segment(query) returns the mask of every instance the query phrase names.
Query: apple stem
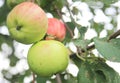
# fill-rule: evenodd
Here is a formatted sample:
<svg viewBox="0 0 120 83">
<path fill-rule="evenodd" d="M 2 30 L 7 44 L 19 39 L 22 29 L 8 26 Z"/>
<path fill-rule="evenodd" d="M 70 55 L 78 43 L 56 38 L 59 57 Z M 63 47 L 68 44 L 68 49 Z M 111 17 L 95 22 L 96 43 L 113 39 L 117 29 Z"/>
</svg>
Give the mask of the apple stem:
<svg viewBox="0 0 120 83">
<path fill-rule="evenodd" d="M 33 72 L 32 77 L 33 75 L 33 79 L 32 83 L 35 83 L 35 74 Z"/>
<path fill-rule="evenodd" d="M 15 29 L 19 30 L 23 27 L 21 26 L 17 26 L 17 28 Z"/>
<path fill-rule="evenodd" d="M 60 74 L 56 74 L 56 79 L 57 83 L 62 83 L 61 79 Z"/>
</svg>

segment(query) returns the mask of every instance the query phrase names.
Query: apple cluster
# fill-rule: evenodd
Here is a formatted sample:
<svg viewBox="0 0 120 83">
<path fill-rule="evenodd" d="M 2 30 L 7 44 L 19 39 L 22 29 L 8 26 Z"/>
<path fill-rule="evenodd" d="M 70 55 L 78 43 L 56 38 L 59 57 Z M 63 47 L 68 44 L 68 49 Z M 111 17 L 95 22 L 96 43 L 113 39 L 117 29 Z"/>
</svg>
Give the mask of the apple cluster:
<svg viewBox="0 0 120 83">
<path fill-rule="evenodd" d="M 68 52 L 67 48 L 65 47 L 63 43 L 59 42 L 61 41 L 65 38 L 66 30 L 64 24 L 59 20 L 55 18 L 47 18 L 46 14 L 42 8 L 36 4 L 32 2 L 22 2 L 14 7 L 10 12 L 7 17 L 7 21 L 6 21 L 9 32 L 11 37 L 17 41 L 24 44 L 33 44 L 29 50 L 28 51 L 27 59 L 30 69 L 36 74 L 42 76 L 51 76 L 57 73 L 61 72 L 65 70 L 68 64 L 69 59 Z M 43 37 L 44 38 L 47 33 L 47 35 L 44 41 Z M 60 41 L 57 41 L 58 40 Z"/>
</svg>

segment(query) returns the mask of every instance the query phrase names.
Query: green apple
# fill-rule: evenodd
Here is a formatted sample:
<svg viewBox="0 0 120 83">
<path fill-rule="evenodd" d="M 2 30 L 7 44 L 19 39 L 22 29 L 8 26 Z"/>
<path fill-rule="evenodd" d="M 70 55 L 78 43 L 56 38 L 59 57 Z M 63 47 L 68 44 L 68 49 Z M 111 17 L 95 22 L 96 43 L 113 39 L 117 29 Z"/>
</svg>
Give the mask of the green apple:
<svg viewBox="0 0 120 83">
<path fill-rule="evenodd" d="M 48 18 L 48 26 L 47 33 L 46 40 L 48 40 L 55 39 L 53 40 L 63 41 L 66 35 L 66 28 L 63 22 L 56 18 Z"/>
<path fill-rule="evenodd" d="M 51 76 L 57 73 L 61 72 L 65 70 L 68 64 L 69 58 L 68 51 L 66 47 L 61 42 L 54 40 L 43 40 L 35 44 L 29 49 L 27 57 L 28 63 L 29 66 L 32 71 L 36 74 L 40 76 L 46 77 L 47 76 Z"/>
<path fill-rule="evenodd" d="M 11 36 L 12 37 L 17 41 L 22 43 L 25 44 L 30 44 L 38 41 L 42 39 L 45 35 L 47 31 L 48 25 L 48 20 L 45 12 L 37 5 L 31 2 L 24 2 L 22 3 L 21 3 L 13 8 L 11 12 L 8 14 L 7 19 L 7 24 L 9 32 Z"/>
</svg>

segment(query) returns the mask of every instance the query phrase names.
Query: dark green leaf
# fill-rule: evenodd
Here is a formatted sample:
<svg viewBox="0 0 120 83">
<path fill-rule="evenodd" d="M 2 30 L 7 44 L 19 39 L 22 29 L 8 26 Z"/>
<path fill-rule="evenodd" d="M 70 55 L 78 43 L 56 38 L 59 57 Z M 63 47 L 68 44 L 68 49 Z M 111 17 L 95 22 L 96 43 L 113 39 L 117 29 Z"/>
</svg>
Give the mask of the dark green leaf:
<svg viewBox="0 0 120 83">
<path fill-rule="evenodd" d="M 37 83 L 47 83 L 45 82 L 51 78 L 45 77 L 47 78 L 38 76 L 36 78 Z"/>
<path fill-rule="evenodd" d="M 6 21 L 7 15 L 8 14 L 10 10 L 8 8 L 6 4 L 6 0 L 5 1 L 5 2 L 3 6 L 1 7 L 0 8 L 0 25 Z"/>
<path fill-rule="evenodd" d="M 72 12 L 75 16 L 76 15 L 79 13 L 79 10 L 75 7 L 73 7 Z"/>
<path fill-rule="evenodd" d="M 73 75 L 66 73 L 68 74 L 63 74 L 59 75 L 61 76 L 62 83 L 77 83 L 77 78 L 72 76 Z"/>
<path fill-rule="evenodd" d="M 57 5 L 57 8 L 61 10 L 64 5 L 65 5 L 66 1 L 64 0 L 54 0 L 54 3 L 53 3 L 56 7 Z"/>
<path fill-rule="evenodd" d="M 9 9 L 12 9 L 17 5 L 23 2 L 28 1 L 26 0 L 5 0 L 7 1 L 7 5 Z"/>
<path fill-rule="evenodd" d="M 8 57 L 10 60 L 10 66 L 15 66 L 17 61 L 20 60 L 14 55 L 14 51 L 13 40 L 10 36 L 6 35 L 4 35 L 0 34 L 0 48 L 3 43 L 7 43 L 12 49 L 12 54 L 9 56 Z M 1 51 L 1 47 L 0 49 Z"/>
<path fill-rule="evenodd" d="M 65 23 L 67 24 L 69 28 L 73 31 L 75 28 L 75 27 L 74 23 L 70 22 Z"/>
<path fill-rule="evenodd" d="M 80 34 L 80 38 L 83 39 L 84 39 L 85 34 L 88 28 L 89 27 L 78 27 L 78 30 Z"/>
<path fill-rule="evenodd" d="M 84 62 L 75 55 L 77 54 L 72 54 L 74 55 L 70 55 L 72 56 L 70 57 L 73 62 L 74 62 L 77 67 L 81 67 L 81 64 Z"/>
<path fill-rule="evenodd" d="M 66 31 L 66 36 L 64 42 L 68 42 L 71 41 L 72 35 L 71 37 L 71 33 L 67 30 Z M 68 22 L 66 23 L 71 31 L 74 32 L 75 26 L 72 22 Z"/>
<path fill-rule="evenodd" d="M 88 61 L 84 62 L 83 63 L 79 69 L 78 78 L 78 83 L 119 83 L 120 82 L 120 78 L 119 74 L 115 71 L 114 72 L 113 68 L 109 67 L 105 62 L 101 61 L 98 59 L 99 60 L 96 59 L 95 61 L 91 62 Z"/>
<path fill-rule="evenodd" d="M 8 58 L 10 59 L 10 66 L 15 66 L 18 60 L 19 60 L 13 53 L 14 53 L 13 51 L 12 55 L 11 54 Z"/>
<path fill-rule="evenodd" d="M 120 39 L 114 39 L 110 41 L 112 42 L 108 42 L 95 38 L 94 41 L 96 49 L 100 52 L 100 54 L 106 58 L 107 59 L 111 61 L 118 61 L 119 63 L 120 59 L 120 41 L 119 43 Z"/>
<path fill-rule="evenodd" d="M 95 77 L 93 72 L 91 68 L 91 65 L 86 63 L 83 63 L 79 69 L 78 76 L 77 75 L 78 79 L 78 83 L 96 83 L 94 81 L 94 77 Z"/>
<path fill-rule="evenodd" d="M 119 83 L 120 81 L 120 77 L 118 73 L 112 68 L 107 65 L 106 63 L 100 61 L 96 63 L 93 65 L 93 66 L 95 73 L 95 75 L 99 76 L 97 75 L 101 76 L 102 74 L 103 78 L 100 80 L 104 80 L 103 79 L 107 81 L 104 83 Z"/>
<path fill-rule="evenodd" d="M 52 14 L 53 16 L 57 18 L 60 18 L 57 12 L 58 11 L 60 11 L 61 14 L 61 10 L 62 8 L 65 4 L 65 0 L 39 0 L 40 6 L 47 12 L 53 13 Z"/>
<path fill-rule="evenodd" d="M 0 34 L 0 46 L 4 43 L 6 43 L 10 46 L 12 47 L 13 45 L 13 40 L 10 36 L 6 35 L 4 35 Z M 1 51 L 1 47 L 0 49 Z"/>
<path fill-rule="evenodd" d="M 70 74 L 66 73 L 64 74 L 59 74 L 60 76 L 60 80 L 61 78 L 62 83 L 77 83 L 77 81 L 76 77 L 74 77 Z M 53 83 L 56 83 L 56 78 L 52 79 L 54 78 L 51 79 L 50 77 L 43 77 L 37 76 L 36 80 L 37 82 L 38 83 L 46 83 L 46 81 L 49 81 Z"/>
<path fill-rule="evenodd" d="M 104 25 L 99 23 L 93 23 L 92 26 L 93 30 L 94 28 L 98 35 L 99 35 L 102 30 L 104 29 Z"/>
<path fill-rule="evenodd" d="M 26 76 L 30 76 L 31 72 L 32 71 L 29 70 L 25 71 L 25 73 L 21 75 L 22 74 L 13 75 L 11 79 L 8 80 L 12 83 L 23 83 L 24 79 Z"/>
</svg>

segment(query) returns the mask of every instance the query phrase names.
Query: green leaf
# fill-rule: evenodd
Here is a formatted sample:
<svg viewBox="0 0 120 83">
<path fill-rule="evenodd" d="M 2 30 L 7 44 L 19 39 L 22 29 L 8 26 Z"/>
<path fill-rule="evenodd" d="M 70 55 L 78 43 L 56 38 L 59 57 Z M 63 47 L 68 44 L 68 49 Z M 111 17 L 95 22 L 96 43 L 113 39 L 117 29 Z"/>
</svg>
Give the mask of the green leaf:
<svg viewBox="0 0 120 83">
<path fill-rule="evenodd" d="M 27 72 L 26 70 L 24 74 L 18 74 L 11 76 L 13 77 L 8 80 L 12 83 L 23 83 L 24 79 L 26 76 L 30 76 L 31 75 L 31 71 L 29 70 L 27 70 Z"/>
<path fill-rule="evenodd" d="M 17 5 L 23 2 L 28 1 L 26 0 L 5 0 L 7 1 L 7 5 L 9 9 L 12 9 Z"/>
<path fill-rule="evenodd" d="M 0 48 L 2 44 L 5 43 L 9 45 L 12 49 L 12 54 L 9 56 L 8 57 L 10 60 L 10 66 L 15 66 L 17 61 L 19 60 L 14 54 L 15 49 L 13 45 L 13 40 L 10 36 L 6 35 L 4 35 L 0 34 Z M 1 47 L 0 49 L 1 51 Z"/>
<path fill-rule="evenodd" d="M 80 38 L 83 39 L 84 39 L 85 34 L 88 28 L 89 27 L 78 27 L 78 30 L 80 34 Z"/>
<path fill-rule="evenodd" d="M 10 66 L 15 66 L 17 62 L 19 59 L 13 54 L 14 52 L 8 57 L 10 60 Z"/>
<path fill-rule="evenodd" d="M 77 83 L 77 78 L 72 76 L 73 75 L 66 73 L 68 74 L 63 74 L 59 75 L 61 76 L 62 83 Z"/>
<path fill-rule="evenodd" d="M 3 43 L 7 43 L 9 46 L 13 47 L 13 40 L 10 36 L 6 35 L 4 35 L 0 34 L 0 47 Z M 0 49 L 1 51 L 1 47 Z"/>
<path fill-rule="evenodd" d="M 43 10 L 44 8 L 44 11 L 52 13 L 53 16 L 57 18 L 60 18 L 57 12 L 57 11 L 61 11 L 61 10 L 65 4 L 67 2 L 64 0 L 39 0 L 40 5 L 42 8 Z M 38 3 L 38 0 L 37 1 Z"/>
<path fill-rule="evenodd" d="M 76 54 L 74 54 L 70 56 L 71 60 L 74 62 L 77 67 L 81 67 L 81 66 L 83 62 L 82 60 L 78 58 Z"/>
<path fill-rule="evenodd" d="M 68 73 L 63 73 L 65 74 L 59 74 L 60 76 L 60 80 L 61 78 L 62 83 L 77 83 L 77 78 L 72 76 L 72 75 Z M 46 81 L 50 81 L 52 83 L 56 83 L 56 78 L 44 77 L 37 76 L 36 79 L 37 83 L 46 83 Z"/>
<path fill-rule="evenodd" d="M 64 42 L 70 42 L 72 38 L 72 37 L 69 31 L 67 29 L 66 32 L 66 36 L 64 40 Z M 68 25 L 69 29 L 73 32 L 75 28 L 75 25 L 71 22 L 67 22 L 66 24 Z"/>
<path fill-rule="evenodd" d="M 54 0 L 54 3 L 53 3 L 56 7 L 57 5 L 57 8 L 61 10 L 64 5 L 65 5 L 66 1 L 64 0 Z"/>
<path fill-rule="evenodd" d="M 91 0 L 93 1 L 89 0 L 83 0 L 81 1 L 89 3 L 92 2 L 96 2 L 100 1 L 107 5 L 109 5 L 118 1 L 119 0 Z"/>
<path fill-rule="evenodd" d="M 10 10 L 8 8 L 6 4 L 6 0 L 5 1 L 5 2 L 3 6 L 1 7 L 0 8 L 0 25 L 6 21 L 7 15 L 8 14 Z"/>
<path fill-rule="evenodd" d="M 111 39 L 110 42 L 119 49 L 120 49 L 120 38 L 116 38 L 118 39 Z"/>
<path fill-rule="evenodd" d="M 98 36 L 103 29 L 104 29 L 104 25 L 99 23 L 92 23 L 92 28 L 97 32 Z"/>
<path fill-rule="evenodd" d="M 75 15 L 76 15 L 80 12 L 79 11 L 76 7 L 72 7 L 74 8 L 70 11 Z"/>
<path fill-rule="evenodd" d="M 38 76 L 36 78 L 37 83 L 47 83 L 45 82 L 51 78 L 45 77 L 47 78 Z"/>
<path fill-rule="evenodd" d="M 111 61 L 116 61 L 120 62 L 120 41 L 119 43 L 120 39 L 114 39 L 109 42 L 104 41 L 97 38 L 95 38 L 94 41 L 96 49 L 100 52 L 99 53 L 107 59 Z"/>
<path fill-rule="evenodd" d="M 79 69 L 78 78 L 78 83 L 120 83 L 120 78 L 119 74 L 115 71 L 114 70 L 114 69 L 108 66 L 105 62 L 101 61 L 99 59 L 92 62 L 88 62 L 90 61 L 83 62 L 83 63 Z"/>
<path fill-rule="evenodd" d="M 92 71 L 90 64 L 84 63 L 83 63 L 79 69 L 78 76 L 77 75 L 78 79 L 78 83 L 94 83 L 94 73 Z"/>
<path fill-rule="evenodd" d="M 107 65 L 107 64 L 100 61 L 92 66 L 94 66 L 94 71 L 96 72 L 97 76 L 103 74 L 104 79 L 103 77 L 103 79 L 107 80 L 106 81 L 105 83 L 120 83 L 120 77 L 118 73 L 112 68 Z"/>
<path fill-rule="evenodd" d="M 73 31 L 75 28 L 75 27 L 74 23 L 70 22 L 65 23 L 67 24 L 69 28 Z"/>
<path fill-rule="evenodd" d="M 80 47 L 85 50 L 86 50 L 87 47 L 90 42 L 90 40 L 86 40 L 78 39 L 74 39 L 73 42 L 76 46 Z"/>
</svg>

